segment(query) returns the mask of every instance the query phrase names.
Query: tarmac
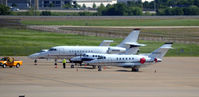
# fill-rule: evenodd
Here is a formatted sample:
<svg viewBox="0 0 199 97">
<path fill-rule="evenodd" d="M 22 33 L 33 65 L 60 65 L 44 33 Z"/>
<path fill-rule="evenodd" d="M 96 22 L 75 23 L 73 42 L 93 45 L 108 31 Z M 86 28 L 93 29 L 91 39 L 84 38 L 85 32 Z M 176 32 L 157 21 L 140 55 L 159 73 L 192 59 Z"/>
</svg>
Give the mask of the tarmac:
<svg viewBox="0 0 199 97">
<path fill-rule="evenodd" d="M 23 60 L 24 64 L 19 68 L 0 68 L 0 97 L 18 97 L 22 95 L 26 97 L 199 97 L 199 57 L 165 57 L 163 62 L 153 65 L 148 66 L 140 69 L 140 72 L 131 72 L 131 69 L 118 67 L 107 67 L 103 69 L 103 71 L 99 72 L 95 69 L 90 69 L 92 68 L 81 66 L 83 67 L 71 69 L 69 63 L 66 69 L 63 69 L 61 63 L 58 64 L 58 68 L 55 68 L 53 60 L 38 60 L 38 65 L 34 65 L 33 60 L 26 57 L 15 57 L 19 60 Z"/>
</svg>

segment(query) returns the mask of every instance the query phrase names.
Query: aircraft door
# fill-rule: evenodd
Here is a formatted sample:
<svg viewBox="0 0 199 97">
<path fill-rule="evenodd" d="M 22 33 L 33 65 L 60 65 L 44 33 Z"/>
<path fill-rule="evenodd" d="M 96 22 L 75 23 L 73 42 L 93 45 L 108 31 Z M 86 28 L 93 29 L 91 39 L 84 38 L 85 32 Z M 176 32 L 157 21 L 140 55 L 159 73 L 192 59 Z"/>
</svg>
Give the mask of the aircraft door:
<svg viewBox="0 0 199 97">
<path fill-rule="evenodd" d="M 65 53 L 63 48 L 62 47 L 59 51 L 59 55 L 64 55 Z"/>
</svg>

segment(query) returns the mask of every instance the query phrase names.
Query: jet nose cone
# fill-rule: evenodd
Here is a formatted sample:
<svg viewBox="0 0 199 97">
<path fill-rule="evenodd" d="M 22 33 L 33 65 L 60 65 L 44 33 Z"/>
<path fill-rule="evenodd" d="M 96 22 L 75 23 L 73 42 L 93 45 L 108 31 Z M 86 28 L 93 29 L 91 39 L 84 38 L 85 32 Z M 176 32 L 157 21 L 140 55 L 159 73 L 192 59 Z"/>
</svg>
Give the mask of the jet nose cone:
<svg viewBox="0 0 199 97">
<path fill-rule="evenodd" d="M 38 54 L 34 54 L 27 56 L 32 59 L 36 59 L 38 56 Z"/>
</svg>

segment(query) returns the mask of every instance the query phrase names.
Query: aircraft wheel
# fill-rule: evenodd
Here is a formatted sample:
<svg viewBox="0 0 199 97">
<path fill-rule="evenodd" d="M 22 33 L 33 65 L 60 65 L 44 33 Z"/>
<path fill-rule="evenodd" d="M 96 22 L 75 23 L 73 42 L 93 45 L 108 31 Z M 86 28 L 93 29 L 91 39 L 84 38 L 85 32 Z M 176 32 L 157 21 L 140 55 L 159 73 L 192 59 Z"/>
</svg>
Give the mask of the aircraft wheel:
<svg viewBox="0 0 199 97">
<path fill-rule="evenodd" d="M 96 69 L 96 65 L 91 66 L 94 68 L 92 69 Z"/>
<path fill-rule="evenodd" d="M 20 66 L 19 62 L 18 64 L 17 62 L 16 68 L 19 68 Z"/>
<path fill-rule="evenodd" d="M 135 67 L 132 67 L 132 72 L 139 72 L 139 69 Z"/>
<path fill-rule="evenodd" d="M 71 65 L 71 68 L 74 68 L 74 65 Z"/>
<path fill-rule="evenodd" d="M 98 71 L 102 71 L 102 69 L 100 65 L 98 67 Z"/>
<path fill-rule="evenodd" d="M 2 67 L 5 68 L 6 68 L 6 64 L 3 64 Z"/>
</svg>

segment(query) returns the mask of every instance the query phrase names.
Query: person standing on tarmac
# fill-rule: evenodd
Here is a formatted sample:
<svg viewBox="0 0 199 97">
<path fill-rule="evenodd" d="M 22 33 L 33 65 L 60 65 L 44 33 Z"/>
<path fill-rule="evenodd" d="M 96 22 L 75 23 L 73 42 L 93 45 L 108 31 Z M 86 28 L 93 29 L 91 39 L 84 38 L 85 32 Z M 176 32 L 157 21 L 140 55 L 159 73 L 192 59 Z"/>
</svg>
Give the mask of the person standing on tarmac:
<svg viewBox="0 0 199 97">
<path fill-rule="evenodd" d="M 65 70 L 66 66 L 66 60 L 65 58 L 62 62 L 63 63 L 63 67 Z"/>
</svg>

